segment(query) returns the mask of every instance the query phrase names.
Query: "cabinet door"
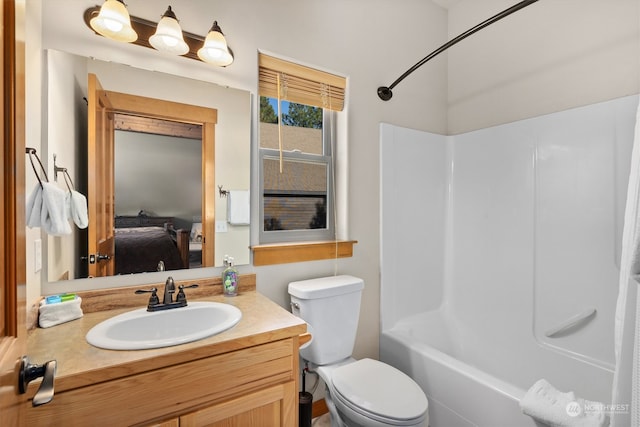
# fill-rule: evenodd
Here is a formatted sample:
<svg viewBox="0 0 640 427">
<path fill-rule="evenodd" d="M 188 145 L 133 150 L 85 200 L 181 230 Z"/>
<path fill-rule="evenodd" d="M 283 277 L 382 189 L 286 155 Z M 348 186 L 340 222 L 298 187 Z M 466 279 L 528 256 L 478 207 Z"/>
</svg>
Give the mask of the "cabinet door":
<svg viewBox="0 0 640 427">
<path fill-rule="evenodd" d="M 297 416 L 297 395 L 295 381 L 285 383 L 258 390 L 241 397 L 222 402 L 189 414 L 180 417 L 180 426 L 197 427 L 207 426 L 219 427 L 271 426 L 294 427 L 298 425 Z"/>
</svg>

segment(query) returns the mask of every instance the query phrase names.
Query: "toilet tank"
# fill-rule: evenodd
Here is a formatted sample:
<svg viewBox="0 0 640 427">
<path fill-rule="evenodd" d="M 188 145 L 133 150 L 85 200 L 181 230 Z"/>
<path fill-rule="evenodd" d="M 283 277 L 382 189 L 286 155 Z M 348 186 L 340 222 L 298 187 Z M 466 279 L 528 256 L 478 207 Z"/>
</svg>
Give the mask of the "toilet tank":
<svg viewBox="0 0 640 427">
<path fill-rule="evenodd" d="M 318 365 L 330 364 L 347 358 L 352 355 L 357 330 L 362 290 L 364 286 L 363 280 L 349 275 L 341 275 L 293 282 L 289 283 L 288 289 L 291 299 L 291 305 L 293 314 L 303 319 L 309 325 L 308 329 L 312 336 L 312 340 L 307 346 L 300 349 L 300 354 L 303 359 Z"/>
</svg>

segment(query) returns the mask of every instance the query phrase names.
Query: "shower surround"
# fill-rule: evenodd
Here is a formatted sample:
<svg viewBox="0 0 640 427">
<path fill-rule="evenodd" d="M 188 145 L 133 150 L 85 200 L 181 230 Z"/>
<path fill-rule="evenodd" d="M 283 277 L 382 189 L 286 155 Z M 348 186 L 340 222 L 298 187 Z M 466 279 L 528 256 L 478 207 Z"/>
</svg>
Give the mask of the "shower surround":
<svg viewBox="0 0 640 427">
<path fill-rule="evenodd" d="M 532 419 L 520 412 L 518 401 L 535 381 L 543 377 L 561 391 L 573 391 L 580 397 L 606 403 L 610 402 L 613 367 L 613 334 L 624 210 L 638 97 L 631 96 L 455 136 L 443 136 L 381 123 L 381 318 L 380 359 L 402 369 L 418 381 L 430 399 L 430 426 L 536 426 Z M 582 314 L 585 318 L 571 326 L 566 322 Z"/>
</svg>

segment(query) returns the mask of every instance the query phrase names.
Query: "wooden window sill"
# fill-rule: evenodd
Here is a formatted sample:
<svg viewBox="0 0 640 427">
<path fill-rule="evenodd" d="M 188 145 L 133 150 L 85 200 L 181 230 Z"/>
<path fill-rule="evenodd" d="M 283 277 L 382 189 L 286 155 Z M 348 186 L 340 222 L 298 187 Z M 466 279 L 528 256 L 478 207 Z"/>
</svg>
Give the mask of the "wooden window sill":
<svg viewBox="0 0 640 427">
<path fill-rule="evenodd" d="M 284 243 L 252 246 L 253 256 L 253 266 L 260 266 L 309 261 L 353 257 L 353 245 L 358 242 L 354 240 L 347 241 L 306 242 Z"/>
</svg>

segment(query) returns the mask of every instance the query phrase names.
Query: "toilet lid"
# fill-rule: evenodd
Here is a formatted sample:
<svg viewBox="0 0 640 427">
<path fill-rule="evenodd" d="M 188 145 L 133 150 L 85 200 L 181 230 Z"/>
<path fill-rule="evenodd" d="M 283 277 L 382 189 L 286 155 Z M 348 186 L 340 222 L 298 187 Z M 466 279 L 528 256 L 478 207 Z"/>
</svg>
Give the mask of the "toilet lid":
<svg viewBox="0 0 640 427">
<path fill-rule="evenodd" d="M 428 407 L 427 397 L 415 381 L 394 367 L 372 359 L 364 359 L 336 368 L 332 374 L 332 383 L 336 392 L 353 405 L 365 411 L 383 418 L 398 420 L 408 420 L 420 418 L 425 415 Z"/>
</svg>

